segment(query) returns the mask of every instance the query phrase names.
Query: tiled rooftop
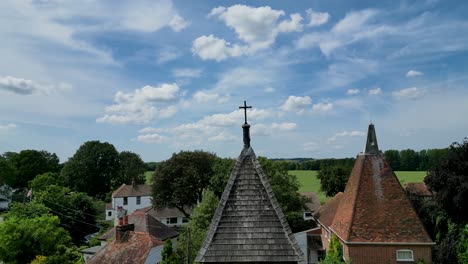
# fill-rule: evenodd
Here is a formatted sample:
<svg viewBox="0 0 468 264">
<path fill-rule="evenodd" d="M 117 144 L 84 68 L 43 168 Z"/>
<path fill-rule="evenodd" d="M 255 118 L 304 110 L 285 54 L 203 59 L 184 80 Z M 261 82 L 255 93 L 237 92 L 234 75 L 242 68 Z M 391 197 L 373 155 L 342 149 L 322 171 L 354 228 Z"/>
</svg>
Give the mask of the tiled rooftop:
<svg viewBox="0 0 468 264">
<path fill-rule="evenodd" d="M 151 196 L 151 185 L 142 184 L 134 185 L 130 185 L 122 184 L 117 190 L 113 192 L 112 196 L 113 198 L 122 197 L 127 197 L 146 196 Z"/>
</svg>

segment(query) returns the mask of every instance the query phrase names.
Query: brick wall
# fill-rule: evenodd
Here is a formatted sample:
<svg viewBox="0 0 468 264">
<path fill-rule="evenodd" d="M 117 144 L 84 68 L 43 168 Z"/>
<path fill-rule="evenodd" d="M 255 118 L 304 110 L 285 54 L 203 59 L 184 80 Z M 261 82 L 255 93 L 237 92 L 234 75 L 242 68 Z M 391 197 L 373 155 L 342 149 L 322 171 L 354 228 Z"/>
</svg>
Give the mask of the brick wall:
<svg viewBox="0 0 468 264">
<path fill-rule="evenodd" d="M 402 245 L 397 246 L 387 245 L 345 245 L 345 251 L 344 253 L 346 260 L 352 259 L 351 260 L 353 264 L 374 264 L 378 263 L 385 264 L 394 264 L 398 263 L 400 264 L 415 263 L 420 259 L 424 260 L 426 264 L 432 263 L 432 257 L 431 259 L 432 251 L 431 246 L 413 246 L 415 245 L 407 246 Z M 401 249 L 406 249 L 413 250 L 414 262 L 408 261 L 396 261 L 396 252 Z"/>
</svg>

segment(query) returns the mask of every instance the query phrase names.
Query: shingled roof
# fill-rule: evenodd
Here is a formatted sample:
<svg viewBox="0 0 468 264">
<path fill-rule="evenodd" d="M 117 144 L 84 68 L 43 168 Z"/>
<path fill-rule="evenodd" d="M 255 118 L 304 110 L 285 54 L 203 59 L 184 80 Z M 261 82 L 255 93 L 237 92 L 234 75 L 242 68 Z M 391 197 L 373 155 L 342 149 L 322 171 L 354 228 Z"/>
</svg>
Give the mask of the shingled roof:
<svg viewBox="0 0 468 264">
<path fill-rule="evenodd" d="M 352 242 L 395 243 L 402 243 L 433 244 L 397 178 L 382 154 L 378 149 L 374 126 L 371 123 L 365 152 L 358 155 L 354 166 L 332 223 L 329 228 L 340 237 L 343 241 L 348 243 Z"/>
<path fill-rule="evenodd" d="M 224 191 L 210 226 L 208 233 L 196 259 L 197 262 L 235 263 L 244 262 L 256 263 L 260 262 L 277 263 L 293 263 L 302 260 L 303 255 L 291 231 L 278 203 L 275 198 L 271 187 L 259 163 L 253 150 L 250 146 L 249 126 L 246 122 L 243 126 L 244 132 L 244 147 L 235 165 Z"/>
<path fill-rule="evenodd" d="M 141 184 L 129 184 L 131 185 L 122 184 L 117 190 L 113 192 L 112 197 L 116 198 L 119 197 L 127 197 L 146 196 L 151 196 L 151 185 Z"/>
</svg>

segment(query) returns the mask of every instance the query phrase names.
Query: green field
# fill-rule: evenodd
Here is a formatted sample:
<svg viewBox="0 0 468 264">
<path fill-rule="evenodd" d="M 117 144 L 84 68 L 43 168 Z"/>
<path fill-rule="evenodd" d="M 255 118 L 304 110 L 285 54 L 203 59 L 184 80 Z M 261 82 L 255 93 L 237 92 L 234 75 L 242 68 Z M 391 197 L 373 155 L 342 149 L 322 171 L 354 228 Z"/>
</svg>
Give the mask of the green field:
<svg viewBox="0 0 468 264">
<path fill-rule="evenodd" d="M 151 179 L 154 172 L 155 171 L 147 171 L 145 172 L 146 184 L 151 184 Z"/>
<path fill-rule="evenodd" d="M 319 197 L 322 204 L 329 199 L 324 193 L 320 191 L 320 181 L 317 177 L 318 171 L 297 170 L 289 171 L 290 174 L 296 175 L 301 186 L 299 190 L 301 192 L 315 192 Z M 422 182 L 426 175 L 426 171 L 396 171 L 395 173 L 403 186 L 405 183 L 414 182 Z"/>
</svg>

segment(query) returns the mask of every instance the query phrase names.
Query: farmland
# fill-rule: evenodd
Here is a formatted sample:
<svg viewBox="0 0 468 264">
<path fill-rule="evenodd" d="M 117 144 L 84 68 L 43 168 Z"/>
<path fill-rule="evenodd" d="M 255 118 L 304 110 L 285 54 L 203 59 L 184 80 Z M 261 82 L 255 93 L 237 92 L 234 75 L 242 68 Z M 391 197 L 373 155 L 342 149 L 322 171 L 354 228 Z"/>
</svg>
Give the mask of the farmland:
<svg viewBox="0 0 468 264">
<path fill-rule="evenodd" d="M 320 191 L 320 181 L 317 177 L 318 171 L 302 170 L 292 170 L 294 171 L 289 171 L 289 173 L 296 176 L 301 186 L 299 190 L 301 192 L 315 192 L 319 196 L 321 203 L 325 203 L 328 199 L 323 192 Z M 396 171 L 395 173 L 399 180 L 402 185 L 411 182 L 422 182 L 426 175 L 426 171 Z"/>
</svg>

